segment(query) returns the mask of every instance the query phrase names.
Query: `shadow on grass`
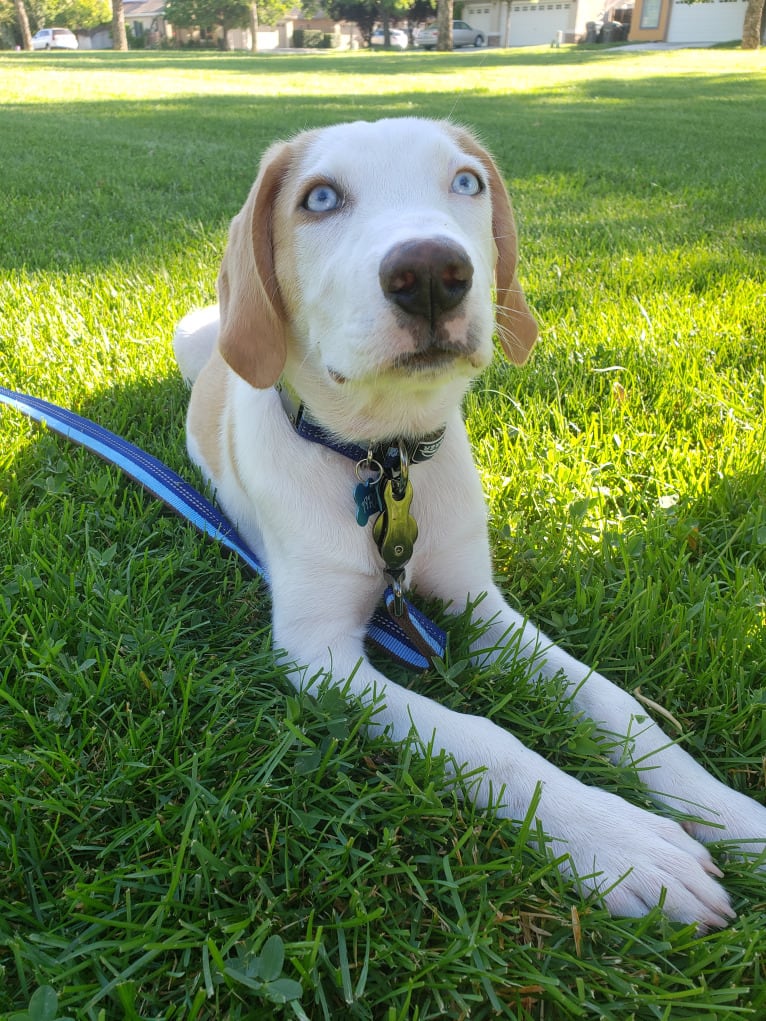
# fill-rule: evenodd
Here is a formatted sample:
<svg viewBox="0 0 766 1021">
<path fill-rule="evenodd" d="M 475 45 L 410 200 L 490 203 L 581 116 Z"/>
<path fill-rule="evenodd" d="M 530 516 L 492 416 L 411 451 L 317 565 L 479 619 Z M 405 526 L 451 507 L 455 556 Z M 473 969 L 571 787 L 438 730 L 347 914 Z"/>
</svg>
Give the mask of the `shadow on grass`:
<svg viewBox="0 0 766 1021">
<path fill-rule="evenodd" d="M 117 641 L 151 659 L 168 657 L 160 636 L 176 631 L 179 611 L 193 609 L 200 635 L 189 632 L 181 646 L 193 650 L 196 641 L 227 628 L 228 610 L 219 593 L 235 587 L 249 603 L 253 629 L 270 629 L 267 585 L 234 555 L 214 540 L 204 537 L 193 525 L 117 467 L 70 440 L 32 422 L 14 410 L 0 404 L 0 417 L 18 419 L 18 433 L 30 438 L 0 474 L 4 518 L 16 562 L 7 564 L 4 587 L 0 583 L 0 597 L 16 577 L 36 588 L 35 613 L 40 617 L 39 638 L 49 633 L 62 638 L 62 665 L 82 646 L 86 633 L 98 644 Z M 189 392 L 177 374 L 155 380 L 113 385 L 72 410 L 133 443 L 162 461 L 203 493 L 206 485 L 186 454 L 184 424 Z M 91 621 L 124 590 L 126 576 L 139 594 L 132 616 L 123 616 L 120 636 L 97 635 Z M 89 570 L 101 577 L 102 589 L 88 594 L 66 580 Z M 159 600 L 141 581 L 159 571 L 166 571 L 170 578 Z M 155 636 L 141 644 L 140 632 Z M 9 612 L 15 598 L 3 608 Z"/>
<path fill-rule="evenodd" d="M 123 54 L 106 51 L 81 51 L 77 53 L 33 54 L 5 54 L 18 65 L 34 65 L 48 60 L 58 68 L 116 70 L 184 70 L 217 72 L 263 73 L 273 63 L 275 71 L 283 74 L 314 73 L 318 70 L 355 76 L 366 72 L 376 74 L 399 74 L 409 77 L 416 72 L 451 72 L 457 68 L 538 67 L 551 64 L 550 52 L 497 49 L 464 49 L 451 54 L 412 50 L 402 53 L 316 51 L 312 53 L 250 53 L 242 51 L 228 52 L 158 51 L 130 52 Z M 604 59 L 613 59 L 614 52 L 586 50 L 565 47 L 556 52 L 555 63 L 562 66 L 597 62 Z"/>
</svg>

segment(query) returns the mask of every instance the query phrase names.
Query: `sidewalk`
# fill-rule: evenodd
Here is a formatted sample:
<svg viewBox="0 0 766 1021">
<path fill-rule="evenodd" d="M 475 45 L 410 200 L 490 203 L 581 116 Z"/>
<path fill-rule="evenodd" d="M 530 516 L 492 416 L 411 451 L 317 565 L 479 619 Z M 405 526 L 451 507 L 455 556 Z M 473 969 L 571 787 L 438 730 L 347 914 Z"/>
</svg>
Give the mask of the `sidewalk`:
<svg viewBox="0 0 766 1021">
<path fill-rule="evenodd" d="M 710 48 L 714 43 L 706 42 L 689 42 L 679 43 L 657 42 L 647 42 L 645 43 L 637 43 L 611 48 L 623 52 L 673 50 L 691 48 Z"/>
</svg>

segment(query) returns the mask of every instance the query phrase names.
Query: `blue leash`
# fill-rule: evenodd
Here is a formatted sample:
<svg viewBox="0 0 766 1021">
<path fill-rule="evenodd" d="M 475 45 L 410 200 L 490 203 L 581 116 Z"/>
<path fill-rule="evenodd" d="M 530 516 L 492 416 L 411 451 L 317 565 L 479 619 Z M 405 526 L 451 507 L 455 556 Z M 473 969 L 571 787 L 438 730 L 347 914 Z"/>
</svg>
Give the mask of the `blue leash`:
<svg viewBox="0 0 766 1021">
<path fill-rule="evenodd" d="M 45 423 L 50 430 L 84 447 L 119 468 L 204 534 L 238 555 L 253 572 L 269 583 L 265 566 L 239 535 L 229 520 L 206 498 L 163 463 L 136 446 L 92 421 L 54 404 L 0 386 L 0 400 L 38 422 Z M 446 648 L 446 635 L 438 626 L 406 600 L 402 617 L 392 616 L 393 592 L 389 586 L 384 597 L 384 605 L 375 611 L 368 625 L 367 636 L 369 641 L 404 666 L 417 670 L 427 669 L 434 657 L 443 658 Z"/>
</svg>

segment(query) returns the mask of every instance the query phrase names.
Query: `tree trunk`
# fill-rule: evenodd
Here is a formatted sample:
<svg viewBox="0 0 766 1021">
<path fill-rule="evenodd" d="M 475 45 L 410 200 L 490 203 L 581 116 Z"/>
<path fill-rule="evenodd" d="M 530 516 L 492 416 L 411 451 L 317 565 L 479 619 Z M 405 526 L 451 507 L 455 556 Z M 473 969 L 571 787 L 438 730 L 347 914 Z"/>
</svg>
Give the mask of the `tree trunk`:
<svg viewBox="0 0 766 1021">
<path fill-rule="evenodd" d="M 127 51 L 128 47 L 124 13 L 123 0 L 112 0 L 112 29 L 113 49 L 120 51 Z"/>
<path fill-rule="evenodd" d="M 762 23 L 764 8 L 764 0 L 748 0 L 748 4 L 746 9 L 743 26 L 742 49 L 759 49 L 761 40 Z"/>
<path fill-rule="evenodd" d="M 252 0 L 250 7 L 250 21 L 251 43 L 251 52 L 257 52 L 258 48 L 258 11 L 257 0 Z"/>
<path fill-rule="evenodd" d="M 15 0 L 15 5 L 17 17 L 22 39 L 22 49 L 30 52 L 32 48 L 31 35 L 28 18 L 24 2 L 24 0 Z"/>
<path fill-rule="evenodd" d="M 438 0 L 437 9 L 437 50 L 442 51 L 451 51 L 453 48 L 453 0 Z"/>
<path fill-rule="evenodd" d="M 386 5 L 384 5 L 381 12 L 383 32 L 383 48 L 387 50 L 391 47 L 390 30 L 390 8 Z"/>
<path fill-rule="evenodd" d="M 509 48 L 510 44 L 511 16 L 511 9 L 512 5 L 511 0 L 507 0 L 506 5 L 506 15 L 504 35 L 503 44 L 503 48 Z"/>
</svg>

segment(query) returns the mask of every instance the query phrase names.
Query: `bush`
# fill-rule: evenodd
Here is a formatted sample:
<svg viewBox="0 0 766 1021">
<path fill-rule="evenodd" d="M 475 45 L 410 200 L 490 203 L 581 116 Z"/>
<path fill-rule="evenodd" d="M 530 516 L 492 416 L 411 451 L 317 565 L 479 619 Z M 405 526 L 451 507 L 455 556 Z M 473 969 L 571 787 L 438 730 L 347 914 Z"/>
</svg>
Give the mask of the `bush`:
<svg viewBox="0 0 766 1021">
<path fill-rule="evenodd" d="M 293 45 L 297 48 L 317 48 L 326 49 L 335 48 L 338 44 L 337 37 L 331 33 L 325 33 L 316 29 L 295 29 L 293 36 Z"/>
</svg>

